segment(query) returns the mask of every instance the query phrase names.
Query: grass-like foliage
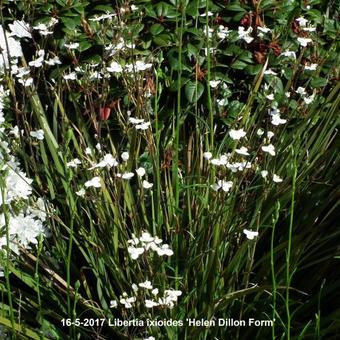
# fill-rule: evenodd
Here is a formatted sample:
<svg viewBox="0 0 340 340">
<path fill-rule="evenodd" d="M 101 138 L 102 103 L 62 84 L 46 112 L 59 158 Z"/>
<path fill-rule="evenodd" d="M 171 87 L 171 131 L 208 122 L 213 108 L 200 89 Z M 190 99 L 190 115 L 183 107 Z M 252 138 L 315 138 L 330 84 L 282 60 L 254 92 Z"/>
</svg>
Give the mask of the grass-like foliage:
<svg viewBox="0 0 340 340">
<path fill-rule="evenodd" d="M 1 338 L 43 339 L 336 339 L 340 337 L 339 204 L 339 12 L 334 1 L 277 1 L 271 0 L 233 1 L 170 0 L 160 1 L 140 0 L 135 3 L 116 1 L 44 0 L 1 1 L 0 56 L 1 80 L 0 99 L 0 240 Z M 188 319 L 215 321 L 210 327 L 188 325 Z M 261 326 L 248 325 L 250 319 L 264 322 Z M 233 321 L 245 320 L 246 326 L 232 325 Z M 147 324 L 147 320 L 163 321 L 153 325 Z M 131 324 L 115 325 L 115 319 Z M 223 318 L 229 325 L 217 325 Z"/>
</svg>

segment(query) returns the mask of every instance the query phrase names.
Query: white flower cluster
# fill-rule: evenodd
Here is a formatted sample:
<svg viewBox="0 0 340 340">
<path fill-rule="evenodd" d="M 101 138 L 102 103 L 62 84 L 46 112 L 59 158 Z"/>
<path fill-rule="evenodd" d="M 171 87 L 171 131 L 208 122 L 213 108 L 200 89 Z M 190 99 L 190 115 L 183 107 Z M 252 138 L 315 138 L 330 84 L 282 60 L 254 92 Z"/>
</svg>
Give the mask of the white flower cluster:
<svg viewBox="0 0 340 340">
<path fill-rule="evenodd" d="M 145 294 L 149 294 L 150 297 L 144 299 L 144 303 L 146 308 L 152 308 L 160 306 L 165 307 L 172 309 L 177 301 L 178 301 L 178 297 L 182 295 L 182 291 L 176 290 L 171 289 L 165 290 L 163 296 L 159 296 L 159 289 L 153 287 L 152 283 L 148 279 L 146 281 L 138 284 L 138 287 L 136 284 L 132 284 L 133 296 L 129 296 L 125 291 L 119 298 L 119 303 L 121 304 L 127 309 L 132 308 L 134 304 L 137 300 L 139 288 L 142 288 L 143 290 L 142 296 L 145 297 Z M 110 308 L 118 308 L 118 303 L 116 300 L 110 300 Z"/>
<path fill-rule="evenodd" d="M 14 64 L 18 63 L 17 62 L 17 58 L 21 57 L 23 54 L 20 42 L 13 38 L 14 35 L 10 36 L 12 34 L 4 30 L 2 26 L 0 25 L 0 60 L 0 69 L 6 68 L 10 68 L 9 67 L 8 59 L 9 60 Z"/>
<path fill-rule="evenodd" d="M 133 64 L 126 64 L 123 68 L 120 64 L 115 61 L 112 61 L 109 67 L 107 67 L 107 71 L 111 73 L 121 73 L 124 71 L 128 73 L 138 72 L 147 70 L 153 66 L 151 63 L 145 63 L 144 61 L 138 60 Z"/>
<path fill-rule="evenodd" d="M 222 25 L 219 25 L 217 28 L 216 34 L 218 38 L 222 41 L 229 36 L 229 35 L 231 31 L 228 30 L 228 28 Z M 209 27 L 208 30 L 208 38 L 211 38 L 215 32 L 215 29 Z"/>
<path fill-rule="evenodd" d="M 109 54 L 109 56 L 112 56 L 118 53 L 127 49 L 131 49 L 135 48 L 135 45 L 130 43 L 125 42 L 123 38 L 121 36 L 119 40 L 119 41 L 114 44 L 112 44 L 112 43 L 105 47 L 105 49 Z"/>
<path fill-rule="evenodd" d="M 0 174 L 2 187 L 0 187 L 0 212 L 5 205 L 8 206 L 10 211 L 8 221 L 6 221 L 4 213 L 0 213 L 0 251 L 4 251 L 7 246 L 7 240 L 6 233 L 2 232 L 8 227 L 9 241 L 9 247 L 13 253 L 18 254 L 21 247 L 26 249 L 30 249 L 32 244 L 34 245 L 38 243 L 37 239 L 41 235 L 46 235 L 46 230 L 44 224 L 46 220 L 45 202 L 42 198 L 31 199 L 31 203 L 27 201 L 32 197 L 32 180 L 20 169 L 19 164 L 11 153 L 8 143 L 4 139 L 8 137 L 5 134 L 5 129 L 2 125 L 6 122 L 2 111 L 4 107 L 4 99 L 6 95 L 6 91 L 1 86 L 0 103 Z M 4 274 L 0 267 L 0 276 Z M 20 204 L 15 203 L 20 202 Z"/>
<path fill-rule="evenodd" d="M 299 88 L 294 92 L 299 93 L 302 98 L 305 104 L 308 105 L 312 103 L 314 100 L 315 96 L 314 92 L 312 95 L 308 96 L 306 91 L 305 88 L 301 87 L 297 87 Z"/>
<path fill-rule="evenodd" d="M 251 35 L 253 29 L 250 25 L 246 31 L 245 28 L 243 26 L 239 26 L 238 29 L 238 39 L 240 39 L 244 40 L 248 44 L 254 40 L 253 36 L 252 38 Z"/>
<path fill-rule="evenodd" d="M 280 110 L 278 109 L 273 109 L 275 110 L 269 111 L 269 113 L 271 117 L 271 123 L 276 126 L 283 124 L 284 124 L 288 121 L 286 119 L 282 119 L 280 115 Z"/>
<path fill-rule="evenodd" d="M 135 118 L 131 117 L 128 118 L 128 119 L 130 123 L 132 123 L 136 129 L 137 130 L 146 130 L 150 127 L 151 123 L 149 122 L 145 122 L 144 119 Z"/>
<path fill-rule="evenodd" d="M 102 168 L 106 168 L 110 169 L 110 168 L 119 166 L 119 162 L 114 158 L 112 154 L 108 153 L 102 159 L 99 163 L 94 164 L 87 170 L 92 170 Z M 96 188 L 100 188 L 101 184 L 100 177 L 96 176 L 89 180 L 84 183 L 85 188 L 93 187 Z M 116 172 L 115 176 L 124 180 L 129 180 L 135 176 L 134 172 L 122 172 L 124 173 Z M 77 168 L 82 162 L 77 158 L 76 158 L 66 163 L 66 166 L 70 168 Z M 135 171 L 139 178 L 141 179 L 146 175 L 146 171 L 142 166 L 135 170 Z M 150 189 L 153 187 L 153 183 L 149 183 L 145 178 L 141 183 L 144 189 Z M 125 151 L 121 154 L 121 158 L 123 162 L 127 162 L 129 159 L 129 153 Z M 76 192 L 78 196 L 84 196 L 86 190 L 82 189 Z"/>
<path fill-rule="evenodd" d="M 128 251 L 132 259 L 135 260 L 141 255 L 149 251 L 154 251 L 160 256 L 172 256 L 173 252 L 168 244 L 163 244 L 163 240 L 162 240 L 156 236 L 155 237 L 151 236 L 148 232 L 143 232 L 140 238 L 138 238 L 132 233 L 132 239 L 127 241 L 129 244 Z"/>
</svg>

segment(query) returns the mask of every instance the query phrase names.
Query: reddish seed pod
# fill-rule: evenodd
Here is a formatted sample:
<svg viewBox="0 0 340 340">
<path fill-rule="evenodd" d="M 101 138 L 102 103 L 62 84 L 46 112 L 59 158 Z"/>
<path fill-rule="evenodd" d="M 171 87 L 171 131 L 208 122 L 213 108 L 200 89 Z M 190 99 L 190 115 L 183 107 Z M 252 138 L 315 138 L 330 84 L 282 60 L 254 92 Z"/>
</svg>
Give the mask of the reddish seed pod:
<svg viewBox="0 0 340 340">
<path fill-rule="evenodd" d="M 101 121 L 105 121 L 108 120 L 109 117 L 111 112 L 111 108 L 109 107 L 100 107 L 100 111 L 99 118 Z"/>
</svg>

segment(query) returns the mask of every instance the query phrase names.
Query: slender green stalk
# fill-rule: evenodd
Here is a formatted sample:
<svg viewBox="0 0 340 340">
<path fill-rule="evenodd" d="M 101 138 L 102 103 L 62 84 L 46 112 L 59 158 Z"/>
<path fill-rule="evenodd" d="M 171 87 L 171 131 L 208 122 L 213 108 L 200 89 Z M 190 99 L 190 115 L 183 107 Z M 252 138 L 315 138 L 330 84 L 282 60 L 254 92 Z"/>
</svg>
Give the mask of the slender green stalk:
<svg viewBox="0 0 340 340">
<path fill-rule="evenodd" d="M 16 339 L 16 330 L 15 325 L 14 312 L 12 298 L 12 294 L 9 276 L 10 274 L 10 256 L 11 252 L 10 243 L 10 233 L 9 229 L 10 221 L 10 213 L 7 204 L 3 203 L 2 206 L 4 213 L 5 220 L 6 236 L 6 258 L 5 275 L 5 283 L 7 292 L 9 308 L 9 313 L 12 329 L 14 333 L 13 333 L 11 338 Z M 2 202 L 7 202 L 6 201 L 6 195 L 7 197 L 5 184 L 2 180 L 1 187 Z"/>
<path fill-rule="evenodd" d="M 290 214 L 289 223 L 288 240 L 286 256 L 286 289 L 285 302 L 287 318 L 286 333 L 287 340 L 290 340 L 291 336 L 291 319 L 289 293 L 290 295 L 290 285 L 292 277 L 291 268 L 290 269 L 291 262 L 291 258 L 292 238 L 294 217 L 295 201 L 296 182 L 297 176 L 297 171 L 296 154 L 293 146 L 291 149 L 292 161 L 293 162 L 292 167 L 293 175 L 292 180 L 291 197 Z"/>
<path fill-rule="evenodd" d="M 176 7 L 180 10 L 181 14 L 178 41 L 178 65 L 177 92 L 177 104 L 176 111 L 174 144 L 173 157 L 172 177 L 174 190 L 175 206 L 175 213 L 177 216 L 177 212 L 179 205 L 179 177 L 178 173 L 179 169 L 179 145 L 181 114 L 182 110 L 181 105 L 181 98 L 182 76 L 182 52 L 183 38 L 184 20 L 185 16 L 184 9 L 184 4 L 182 0 L 176 2 Z"/>
<path fill-rule="evenodd" d="M 270 254 L 271 271 L 272 283 L 272 294 L 273 298 L 272 307 L 272 319 L 273 323 L 272 330 L 272 339 L 275 340 L 275 326 L 277 310 L 276 311 L 277 285 L 275 271 L 275 253 L 274 249 L 275 239 L 275 229 L 277 222 L 279 218 L 280 207 L 280 203 L 278 200 L 276 203 L 275 215 L 273 215 L 272 220 L 272 231 L 271 235 Z"/>
<path fill-rule="evenodd" d="M 213 150 L 214 136 L 214 114 L 212 106 L 211 90 L 210 86 L 211 74 L 211 61 L 210 48 L 209 27 L 209 17 L 208 12 L 209 6 L 209 2 L 210 1 L 206 0 L 206 22 L 205 26 L 206 32 L 206 39 L 207 61 L 207 89 L 208 109 L 209 113 L 210 141 L 209 150 Z"/>
</svg>

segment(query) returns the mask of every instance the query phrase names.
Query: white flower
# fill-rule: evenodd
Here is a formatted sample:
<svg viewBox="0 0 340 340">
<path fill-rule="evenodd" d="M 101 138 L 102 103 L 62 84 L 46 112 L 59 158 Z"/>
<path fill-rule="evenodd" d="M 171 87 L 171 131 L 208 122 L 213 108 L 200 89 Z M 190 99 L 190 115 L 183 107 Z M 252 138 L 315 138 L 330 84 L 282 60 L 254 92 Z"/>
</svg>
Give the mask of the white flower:
<svg viewBox="0 0 340 340">
<path fill-rule="evenodd" d="M 218 80 L 211 80 L 209 83 L 209 84 L 212 88 L 216 88 L 220 83 L 222 81 Z"/>
<path fill-rule="evenodd" d="M 177 297 L 178 297 L 182 295 L 182 291 L 176 290 L 172 290 L 172 289 L 170 290 L 165 290 L 164 293 L 165 295 L 171 299 L 172 299 L 177 301 Z"/>
<path fill-rule="evenodd" d="M 50 60 L 45 60 L 45 63 L 51 66 L 58 65 L 56 64 L 61 64 L 61 62 L 58 56 L 53 56 L 55 57 L 48 59 Z"/>
<path fill-rule="evenodd" d="M 267 99 L 272 101 L 273 99 L 274 101 L 274 94 L 273 93 L 266 96 Z"/>
<path fill-rule="evenodd" d="M 19 129 L 17 125 L 16 125 L 10 130 L 9 134 L 13 135 L 15 138 L 19 138 L 20 136 L 20 134 Z M 0 123 L 2 122 L 1 117 L 0 115 Z M 21 135 L 23 132 L 23 130 L 21 130 Z"/>
<path fill-rule="evenodd" d="M 144 122 L 144 119 L 140 119 L 132 117 L 130 117 L 128 118 L 129 122 L 131 122 L 133 124 L 140 124 Z"/>
<path fill-rule="evenodd" d="M 134 175 L 134 173 L 130 172 L 126 172 L 128 173 L 124 173 L 122 176 L 122 178 L 127 180 L 131 179 Z"/>
<path fill-rule="evenodd" d="M 89 21 L 93 21 L 96 22 L 108 19 L 110 19 L 115 16 L 116 16 L 116 13 L 112 14 L 108 12 L 107 13 L 100 16 L 94 16 L 93 18 L 89 18 Z"/>
<path fill-rule="evenodd" d="M 41 51 L 39 58 L 36 59 L 29 62 L 29 66 L 35 67 L 37 68 L 42 66 L 43 65 L 44 57 L 45 52 L 42 50 L 41 49 L 42 53 Z"/>
<path fill-rule="evenodd" d="M 44 138 L 44 131 L 41 129 L 40 129 L 36 131 L 32 131 L 30 132 L 30 136 L 31 136 L 39 140 L 43 140 Z"/>
<path fill-rule="evenodd" d="M 83 188 L 81 189 L 80 190 L 76 192 L 76 195 L 80 197 L 84 197 L 86 192 L 85 193 L 85 189 Z"/>
<path fill-rule="evenodd" d="M 234 140 L 238 140 L 242 138 L 246 135 L 246 132 L 242 129 L 237 130 L 231 129 L 229 132 L 229 136 Z"/>
<path fill-rule="evenodd" d="M 309 96 L 307 96 L 303 98 L 304 101 L 306 105 L 308 105 L 313 102 L 315 96 L 314 94 L 308 97 Z"/>
<path fill-rule="evenodd" d="M 85 187 L 93 187 L 97 188 L 101 187 L 100 179 L 101 178 L 97 176 L 95 177 L 94 177 L 90 180 L 84 183 Z"/>
<path fill-rule="evenodd" d="M 29 74 L 30 72 L 30 68 L 28 67 L 21 67 L 17 69 L 16 77 L 19 78 L 21 78 Z"/>
<path fill-rule="evenodd" d="M 217 33 L 218 39 L 219 37 L 222 41 L 223 40 L 227 37 L 228 37 L 228 36 L 230 32 L 227 27 L 222 26 L 224 25 L 219 25 L 219 27 Z"/>
<path fill-rule="evenodd" d="M 63 78 L 66 80 L 76 80 L 77 78 L 76 73 L 74 72 L 72 72 L 66 75 L 63 75 Z"/>
<path fill-rule="evenodd" d="M 136 168 L 136 172 L 139 177 L 143 177 L 145 174 L 146 173 L 145 168 L 141 167 L 140 166 L 137 170 Z"/>
<path fill-rule="evenodd" d="M 26 79 L 20 79 L 17 81 L 25 87 L 31 86 L 33 83 L 33 78 L 30 77 Z"/>
<path fill-rule="evenodd" d="M 211 16 L 213 16 L 213 13 L 210 11 L 206 12 L 205 12 L 201 14 L 200 13 L 200 17 Z"/>
<path fill-rule="evenodd" d="M 285 92 L 285 96 L 288 98 L 290 98 L 291 95 L 290 92 Z"/>
<path fill-rule="evenodd" d="M 23 37 L 32 38 L 32 36 L 30 32 L 30 28 L 28 24 L 26 22 L 17 20 L 12 23 L 14 24 L 9 24 L 9 27 L 11 31 L 9 35 L 10 36 L 15 36 L 19 38 L 25 38 Z"/>
<path fill-rule="evenodd" d="M 217 102 L 219 106 L 226 106 L 228 103 L 228 99 L 226 98 L 222 98 L 224 99 L 217 99 Z"/>
<path fill-rule="evenodd" d="M 110 308 L 117 308 L 118 304 L 116 300 L 111 300 L 110 303 Z"/>
<path fill-rule="evenodd" d="M 215 184 L 210 185 L 210 186 L 214 191 L 218 191 L 221 187 L 220 185 L 215 183 Z"/>
<path fill-rule="evenodd" d="M 72 167 L 76 168 L 77 166 L 81 164 L 81 161 L 77 158 L 74 159 L 67 163 L 66 164 L 67 167 Z"/>
<path fill-rule="evenodd" d="M 125 295 L 124 295 L 124 293 L 123 292 L 123 296 L 125 296 L 126 296 L 126 298 L 121 298 L 119 302 L 122 304 L 124 304 L 125 308 L 130 309 L 128 308 L 132 308 L 132 302 L 133 304 L 136 300 L 136 297 L 133 297 L 127 298 L 127 295 L 125 292 Z"/>
<path fill-rule="evenodd" d="M 296 90 L 296 94 L 297 93 L 301 95 L 306 95 L 306 93 L 305 88 L 301 87 L 297 87 L 299 88 Z"/>
<path fill-rule="evenodd" d="M 262 170 L 261 172 L 261 176 L 264 178 L 266 178 L 268 175 L 268 171 L 266 170 Z"/>
<path fill-rule="evenodd" d="M 95 165 L 88 169 L 91 170 L 95 168 L 103 168 L 107 166 L 111 168 L 111 167 L 116 166 L 119 164 L 116 160 L 112 155 L 112 154 L 107 153 L 104 157 L 99 163 Z"/>
<path fill-rule="evenodd" d="M 229 192 L 233 185 L 233 182 L 231 181 L 225 181 L 223 180 L 221 181 L 222 180 L 218 181 L 218 186 L 219 184 L 224 192 Z"/>
<path fill-rule="evenodd" d="M 135 125 L 135 128 L 138 130 L 147 130 L 151 124 L 150 122 L 142 122 L 144 123 Z"/>
<path fill-rule="evenodd" d="M 158 303 L 152 300 L 147 299 L 146 298 L 145 303 L 146 308 L 152 308 L 158 306 Z M 149 337 L 149 338 L 146 338 L 150 340 L 150 338 L 153 339 L 154 339 L 153 337 Z"/>
<path fill-rule="evenodd" d="M 271 31 L 269 28 L 265 27 L 258 26 L 257 29 L 258 30 L 262 32 L 263 33 L 267 33 Z"/>
<path fill-rule="evenodd" d="M 145 180 L 143 180 L 142 184 L 143 188 L 148 189 L 152 188 L 153 187 L 153 183 L 151 183 Z"/>
<path fill-rule="evenodd" d="M 136 292 L 138 291 L 138 287 L 134 282 L 132 285 L 132 289 L 135 293 Z"/>
<path fill-rule="evenodd" d="M 274 132 L 270 131 L 267 132 L 267 137 L 269 140 L 274 136 Z"/>
<path fill-rule="evenodd" d="M 260 128 L 259 128 L 256 133 L 257 133 L 257 134 L 259 137 L 263 135 L 264 134 L 264 130 Z"/>
<path fill-rule="evenodd" d="M 121 157 L 123 161 L 127 161 L 129 158 L 129 153 L 127 152 L 123 152 L 121 155 Z"/>
<path fill-rule="evenodd" d="M 169 247 L 169 245 L 165 244 L 164 244 L 160 247 L 162 248 L 157 248 L 156 251 L 159 256 L 164 256 L 164 255 L 168 256 L 172 256 L 174 253 Z"/>
<path fill-rule="evenodd" d="M 8 61 L 9 57 L 13 58 L 20 57 L 23 55 L 20 42 L 16 40 L 12 37 L 10 37 L 9 33 L 4 31 L 3 27 L 0 24 L 0 43 L 1 53 L 2 55 L 0 59 L 0 65 L 5 65 L 6 68 L 9 67 Z"/>
<path fill-rule="evenodd" d="M 298 22 L 301 27 L 305 27 L 308 22 L 308 20 L 302 17 L 298 17 L 300 18 L 295 19 L 297 22 L 298 20 Z"/>
<path fill-rule="evenodd" d="M 125 68 L 127 72 L 131 72 L 129 73 L 136 71 L 134 72 L 142 71 L 146 70 L 152 67 L 152 65 L 151 63 L 147 63 L 147 64 L 142 61 L 138 60 L 135 64 L 129 64 L 125 65 Z"/>
<path fill-rule="evenodd" d="M 145 280 L 147 281 L 138 284 L 139 287 L 144 288 L 150 290 L 154 289 L 153 288 L 153 287 L 150 281 L 149 280 Z"/>
<path fill-rule="evenodd" d="M 250 36 L 253 30 L 251 26 L 245 31 L 245 28 L 243 26 L 239 26 L 238 29 L 238 39 L 242 39 L 246 41 L 248 44 L 254 40 L 254 38 Z"/>
<path fill-rule="evenodd" d="M 261 149 L 265 152 L 269 153 L 270 155 L 275 156 L 276 152 L 275 154 L 275 147 L 271 144 L 270 144 L 266 146 L 262 146 Z"/>
<path fill-rule="evenodd" d="M 263 73 L 266 75 L 276 75 L 278 74 L 270 69 L 267 70 Z"/>
<path fill-rule="evenodd" d="M 70 43 L 68 44 L 64 44 L 65 47 L 69 49 L 77 49 L 79 47 L 79 43 Z"/>
<path fill-rule="evenodd" d="M 220 159 L 212 159 L 211 162 L 212 165 L 221 165 L 221 163 Z"/>
<path fill-rule="evenodd" d="M 87 147 L 86 146 L 85 153 L 87 155 L 91 155 L 92 153 L 92 152 L 91 148 Z"/>
<path fill-rule="evenodd" d="M 284 124 L 288 121 L 284 119 L 281 119 L 280 114 L 272 114 L 271 117 L 271 123 L 276 126 L 281 125 L 279 124 Z"/>
<path fill-rule="evenodd" d="M 154 241 L 154 238 L 147 232 L 143 232 L 141 238 L 140 236 L 140 241 L 146 243 L 148 243 Z"/>
<path fill-rule="evenodd" d="M 303 27 L 302 29 L 303 31 L 312 32 L 316 31 L 316 27 L 308 26 L 310 27 Z"/>
<path fill-rule="evenodd" d="M 152 294 L 156 296 L 157 296 L 159 292 L 158 288 L 156 288 L 152 290 Z"/>
<path fill-rule="evenodd" d="M 309 44 L 307 43 L 311 43 L 313 40 L 309 38 L 305 38 L 299 37 L 297 39 L 299 43 L 302 47 L 305 47 Z"/>
<path fill-rule="evenodd" d="M 258 236 L 258 232 L 257 231 L 253 231 L 245 229 L 243 229 L 243 233 L 245 234 L 248 239 L 252 240 L 256 237 Z"/>
<path fill-rule="evenodd" d="M 217 191 L 222 188 L 223 191 L 225 192 L 229 192 L 233 185 L 233 182 L 231 181 L 220 180 L 215 184 L 211 185 L 211 188 L 215 191 Z"/>
<path fill-rule="evenodd" d="M 31 184 L 34 180 L 27 178 L 26 174 L 20 171 L 17 172 L 10 168 L 9 169 L 6 179 L 7 195 L 5 203 L 9 203 L 14 200 L 22 198 L 23 199 L 28 199 L 32 192 Z M 0 207 L 2 204 L 2 195 L 0 195 Z"/>
<path fill-rule="evenodd" d="M 45 24 L 41 23 L 36 26 L 33 26 L 34 31 L 35 30 L 38 30 L 40 35 L 46 36 L 54 33 L 52 32 L 54 31 L 49 31 L 47 26 Z"/>
<path fill-rule="evenodd" d="M 284 51 L 286 52 L 282 52 L 281 55 L 282 56 L 290 57 L 296 59 L 296 53 L 293 51 Z"/>
<path fill-rule="evenodd" d="M 239 149 L 235 149 L 235 152 L 241 155 L 249 156 L 248 149 L 245 147 L 243 146 Z"/>
<path fill-rule="evenodd" d="M 131 258 L 135 260 L 136 259 L 141 255 L 144 253 L 145 249 L 141 247 L 136 247 L 138 248 L 132 247 L 128 247 L 128 251 L 131 257 Z"/>
<path fill-rule="evenodd" d="M 279 183 L 283 181 L 283 179 L 277 175 L 275 174 L 273 174 L 273 181 L 277 183 Z"/>
<path fill-rule="evenodd" d="M 212 153 L 210 152 L 205 152 L 204 151 L 203 156 L 206 160 L 210 160 L 212 157 Z"/>
<path fill-rule="evenodd" d="M 122 66 L 116 62 L 114 60 L 107 69 L 107 71 L 115 73 L 121 73 L 123 70 Z"/>
<path fill-rule="evenodd" d="M 318 64 L 314 63 L 315 64 L 305 65 L 304 68 L 306 70 L 310 70 L 312 71 L 317 69 Z"/>
</svg>

